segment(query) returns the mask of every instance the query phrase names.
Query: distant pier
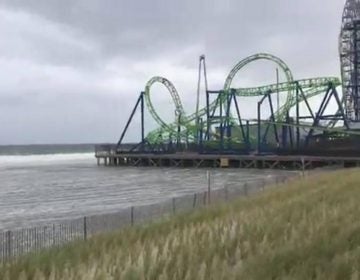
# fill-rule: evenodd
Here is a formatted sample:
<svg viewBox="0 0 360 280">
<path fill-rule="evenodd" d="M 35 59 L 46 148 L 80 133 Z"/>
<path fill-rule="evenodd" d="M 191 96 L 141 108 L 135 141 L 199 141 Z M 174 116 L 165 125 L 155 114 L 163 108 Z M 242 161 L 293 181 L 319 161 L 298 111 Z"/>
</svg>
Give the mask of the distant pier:
<svg viewBox="0 0 360 280">
<path fill-rule="evenodd" d="M 356 167 L 360 166 L 360 157 L 338 157 L 316 156 L 310 156 L 288 155 L 284 156 L 274 155 L 239 155 L 213 154 L 183 153 L 165 154 L 143 153 L 120 153 L 96 152 L 95 156 L 97 160 L 97 165 L 114 166 L 152 167 L 171 167 L 194 168 L 245 168 L 268 169 L 275 169 L 298 170 L 310 169 L 329 166 L 348 167 Z"/>
</svg>

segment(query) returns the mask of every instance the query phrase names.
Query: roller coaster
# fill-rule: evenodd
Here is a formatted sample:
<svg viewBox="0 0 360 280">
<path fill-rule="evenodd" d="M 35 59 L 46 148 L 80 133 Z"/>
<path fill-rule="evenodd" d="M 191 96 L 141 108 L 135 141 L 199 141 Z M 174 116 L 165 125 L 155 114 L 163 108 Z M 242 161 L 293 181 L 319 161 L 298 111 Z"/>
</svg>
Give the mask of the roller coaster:
<svg viewBox="0 0 360 280">
<path fill-rule="evenodd" d="M 175 86 L 166 78 L 158 76 L 153 77 L 146 83 L 145 88 L 140 94 L 135 106 L 116 146 L 116 153 L 122 153 L 123 140 L 137 111 L 141 112 L 141 140 L 127 152 L 147 152 L 170 153 L 188 151 L 201 153 L 260 154 L 268 153 L 277 154 L 315 154 L 320 151 L 327 154 L 331 151 L 337 153 L 360 151 L 358 144 L 360 135 L 360 83 L 360 32 L 360 2 L 356 0 L 348 0 L 345 5 L 339 46 L 342 77 L 342 81 L 336 77 L 320 77 L 304 79 L 295 79 L 290 69 L 284 61 L 275 55 L 264 53 L 255 54 L 240 61 L 232 69 L 226 78 L 222 90 L 209 90 L 208 85 L 205 55 L 199 57 L 199 73 L 195 112 L 187 114 Z M 269 61 L 282 71 L 285 81 L 256 87 L 233 87 L 233 80 L 244 67 L 258 60 Z M 152 101 L 153 85 L 158 83 L 162 84 L 168 91 L 174 104 L 175 118 L 173 122 L 168 123 L 161 118 Z M 239 107 L 242 97 L 252 97 L 257 98 L 256 116 L 250 119 L 243 119 Z M 145 108 L 159 127 L 145 134 Z M 200 107 L 200 87 L 202 79 L 205 85 L 205 105 Z M 316 108 L 310 98 L 321 97 L 321 105 Z M 276 111 L 273 100 L 275 94 L 283 96 L 281 105 L 278 98 Z M 342 95 L 337 91 L 342 86 Z M 267 117 L 263 116 L 266 111 Z"/>
<path fill-rule="evenodd" d="M 205 56 L 200 56 L 199 71 L 199 85 L 201 74 L 201 65 L 204 65 L 204 76 L 206 91 L 206 105 L 200 109 L 198 105 L 196 111 L 187 115 L 175 86 L 167 78 L 156 76 L 150 79 L 147 83 L 120 138 L 117 146 L 120 147 L 128 127 L 138 107 L 141 106 L 142 130 L 142 138 L 140 144 L 134 150 L 140 147 L 144 151 L 158 151 L 167 152 L 191 147 L 199 152 L 208 152 L 212 151 L 236 153 L 243 152 L 248 153 L 255 150 L 262 151 L 284 148 L 288 146 L 299 149 L 301 145 L 307 146 L 315 131 L 335 135 L 341 134 L 352 135 L 359 135 L 360 133 L 349 128 L 343 108 L 343 103 L 336 89 L 342 84 L 337 77 L 323 77 L 295 80 L 290 69 L 284 61 L 273 55 L 265 53 L 260 53 L 247 57 L 236 64 L 227 77 L 222 90 L 212 91 L 207 89 L 207 82 L 205 62 Z M 283 71 L 286 81 L 279 83 L 256 87 L 240 88 L 232 88 L 232 82 L 238 72 L 247 65 L 258 60 L 267 60 L 272 62 Z M 159 116 L 151 99 L 152 87 L 155 83 L 159 83 L 166 87 L 173 101 L 176 118 L 173 123 L 167 123 Z M 258 103 L 258 119 L 242 119 L 238 105 L 240 97 L 253 97 L 262 98 Z M 157 129 L 150 132 L 144 137 L 144 104 L 158 125 Z M 274 93 L 286 95 L 285 101 L 278 110 L 274 111 L 272 97 Z M 325 95 L 319 109 L 315 114 L 310 105 L 309 99 L 319 95 Z M 335 99 L 337 110 L 333 115 L 323 115 L 330 102 L 331 98 Z M 261 110 L 265 100 L 267 100 L 270 108 L 270 117 L 261 119 Z M 306 105 L 309 115 L 301 117 L 299 107 L 303 101 Z M 290 113 L 294 108 L 296 114 L 295 118 L 290 117 Z M 312 122 L 301 122 L 308 119 Z M 273 141 L 268 141 L 270 137 L 274 138 Z M 306 131 L 306 137 L 302 137 Z"/>
</svg>

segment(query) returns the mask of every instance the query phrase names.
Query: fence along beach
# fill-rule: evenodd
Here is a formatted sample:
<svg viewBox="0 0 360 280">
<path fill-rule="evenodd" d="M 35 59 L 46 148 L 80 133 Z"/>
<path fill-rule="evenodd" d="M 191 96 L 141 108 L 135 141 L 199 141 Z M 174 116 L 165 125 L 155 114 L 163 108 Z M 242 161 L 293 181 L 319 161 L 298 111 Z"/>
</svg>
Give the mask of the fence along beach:
<svg viewBox="0 0 360 280">
<path fill-rule="evenodd" d="M 80 218 L 68 220 L 52 224 L 48 224 L 30 228 L 10 230 L 0 232 L 0 257 L 3 262 L 11 259 L 15 259 L 29 253 L 37 252 L 50 247 L 61 245 L 78 240 L 84 240 L 101 233 L 116 231 L 123 228 L 149 222 L 180 213 L 204 207 L 210 204 L 229 201 L 240 196 L 247 196 L 264 190 L 268 186 L 284 183 L 288 179 L 299 174 L 297 173 L 291 173 L 275 176 L 268 176 L 268 177 L 238 184 L 226 185 L 222 188 L 212 189 L 211 182 L 211 173 L 207 172 L 208 183 L 203 192 L 200 192 L 172 198 L 162 202 L 148 205 L 136 206 L 129 207 L 117 212 L 98 215 L 87 216 Z"/>
</svg>

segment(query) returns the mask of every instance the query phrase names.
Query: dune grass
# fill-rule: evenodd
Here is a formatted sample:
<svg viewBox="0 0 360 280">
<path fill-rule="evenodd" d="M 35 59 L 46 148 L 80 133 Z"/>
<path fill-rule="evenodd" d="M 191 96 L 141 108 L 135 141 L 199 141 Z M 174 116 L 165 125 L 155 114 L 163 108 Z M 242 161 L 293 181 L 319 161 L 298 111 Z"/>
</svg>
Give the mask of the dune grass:
<svg viewBox="0 0 360 280">
<path fill-rule="evenodd" d="M 80 242 L 23 258 L 18 262 L 0 267 L 0 279 L 198 279 L 354 279 L 360 278 L 360 170 L 353 169 L 315 175 L 286 184 L 280 188 L 274 188 L 252 197 L 239 199 L 228 204 L 218 205 L 143 227 L 134 227 L 115 233 L 95 237 L 86 242 Z"/>
</svg>

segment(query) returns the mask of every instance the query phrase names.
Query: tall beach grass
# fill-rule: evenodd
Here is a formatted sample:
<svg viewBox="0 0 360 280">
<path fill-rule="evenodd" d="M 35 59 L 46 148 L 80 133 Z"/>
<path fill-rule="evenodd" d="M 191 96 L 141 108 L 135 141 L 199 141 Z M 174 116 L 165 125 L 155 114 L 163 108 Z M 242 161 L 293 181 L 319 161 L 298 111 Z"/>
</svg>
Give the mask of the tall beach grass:
<svg viewBox="0 0 360 280">
<path fill-rule="evenodd" d="M 227 204 L 214 205 L 208 208 L 170 218 L 150 225 L 133 227 L 115 233 L 97 236 L 87 241 L 74 243 L 60 248 L 56 248 L 22 258 L 15 262 L 0 266 L 0 279 L 184 279 L 339 279 L 360 279 L 360 169 L 346 170 L 312 175 L 247 198 L 241 198 Z"/>
</svg>

